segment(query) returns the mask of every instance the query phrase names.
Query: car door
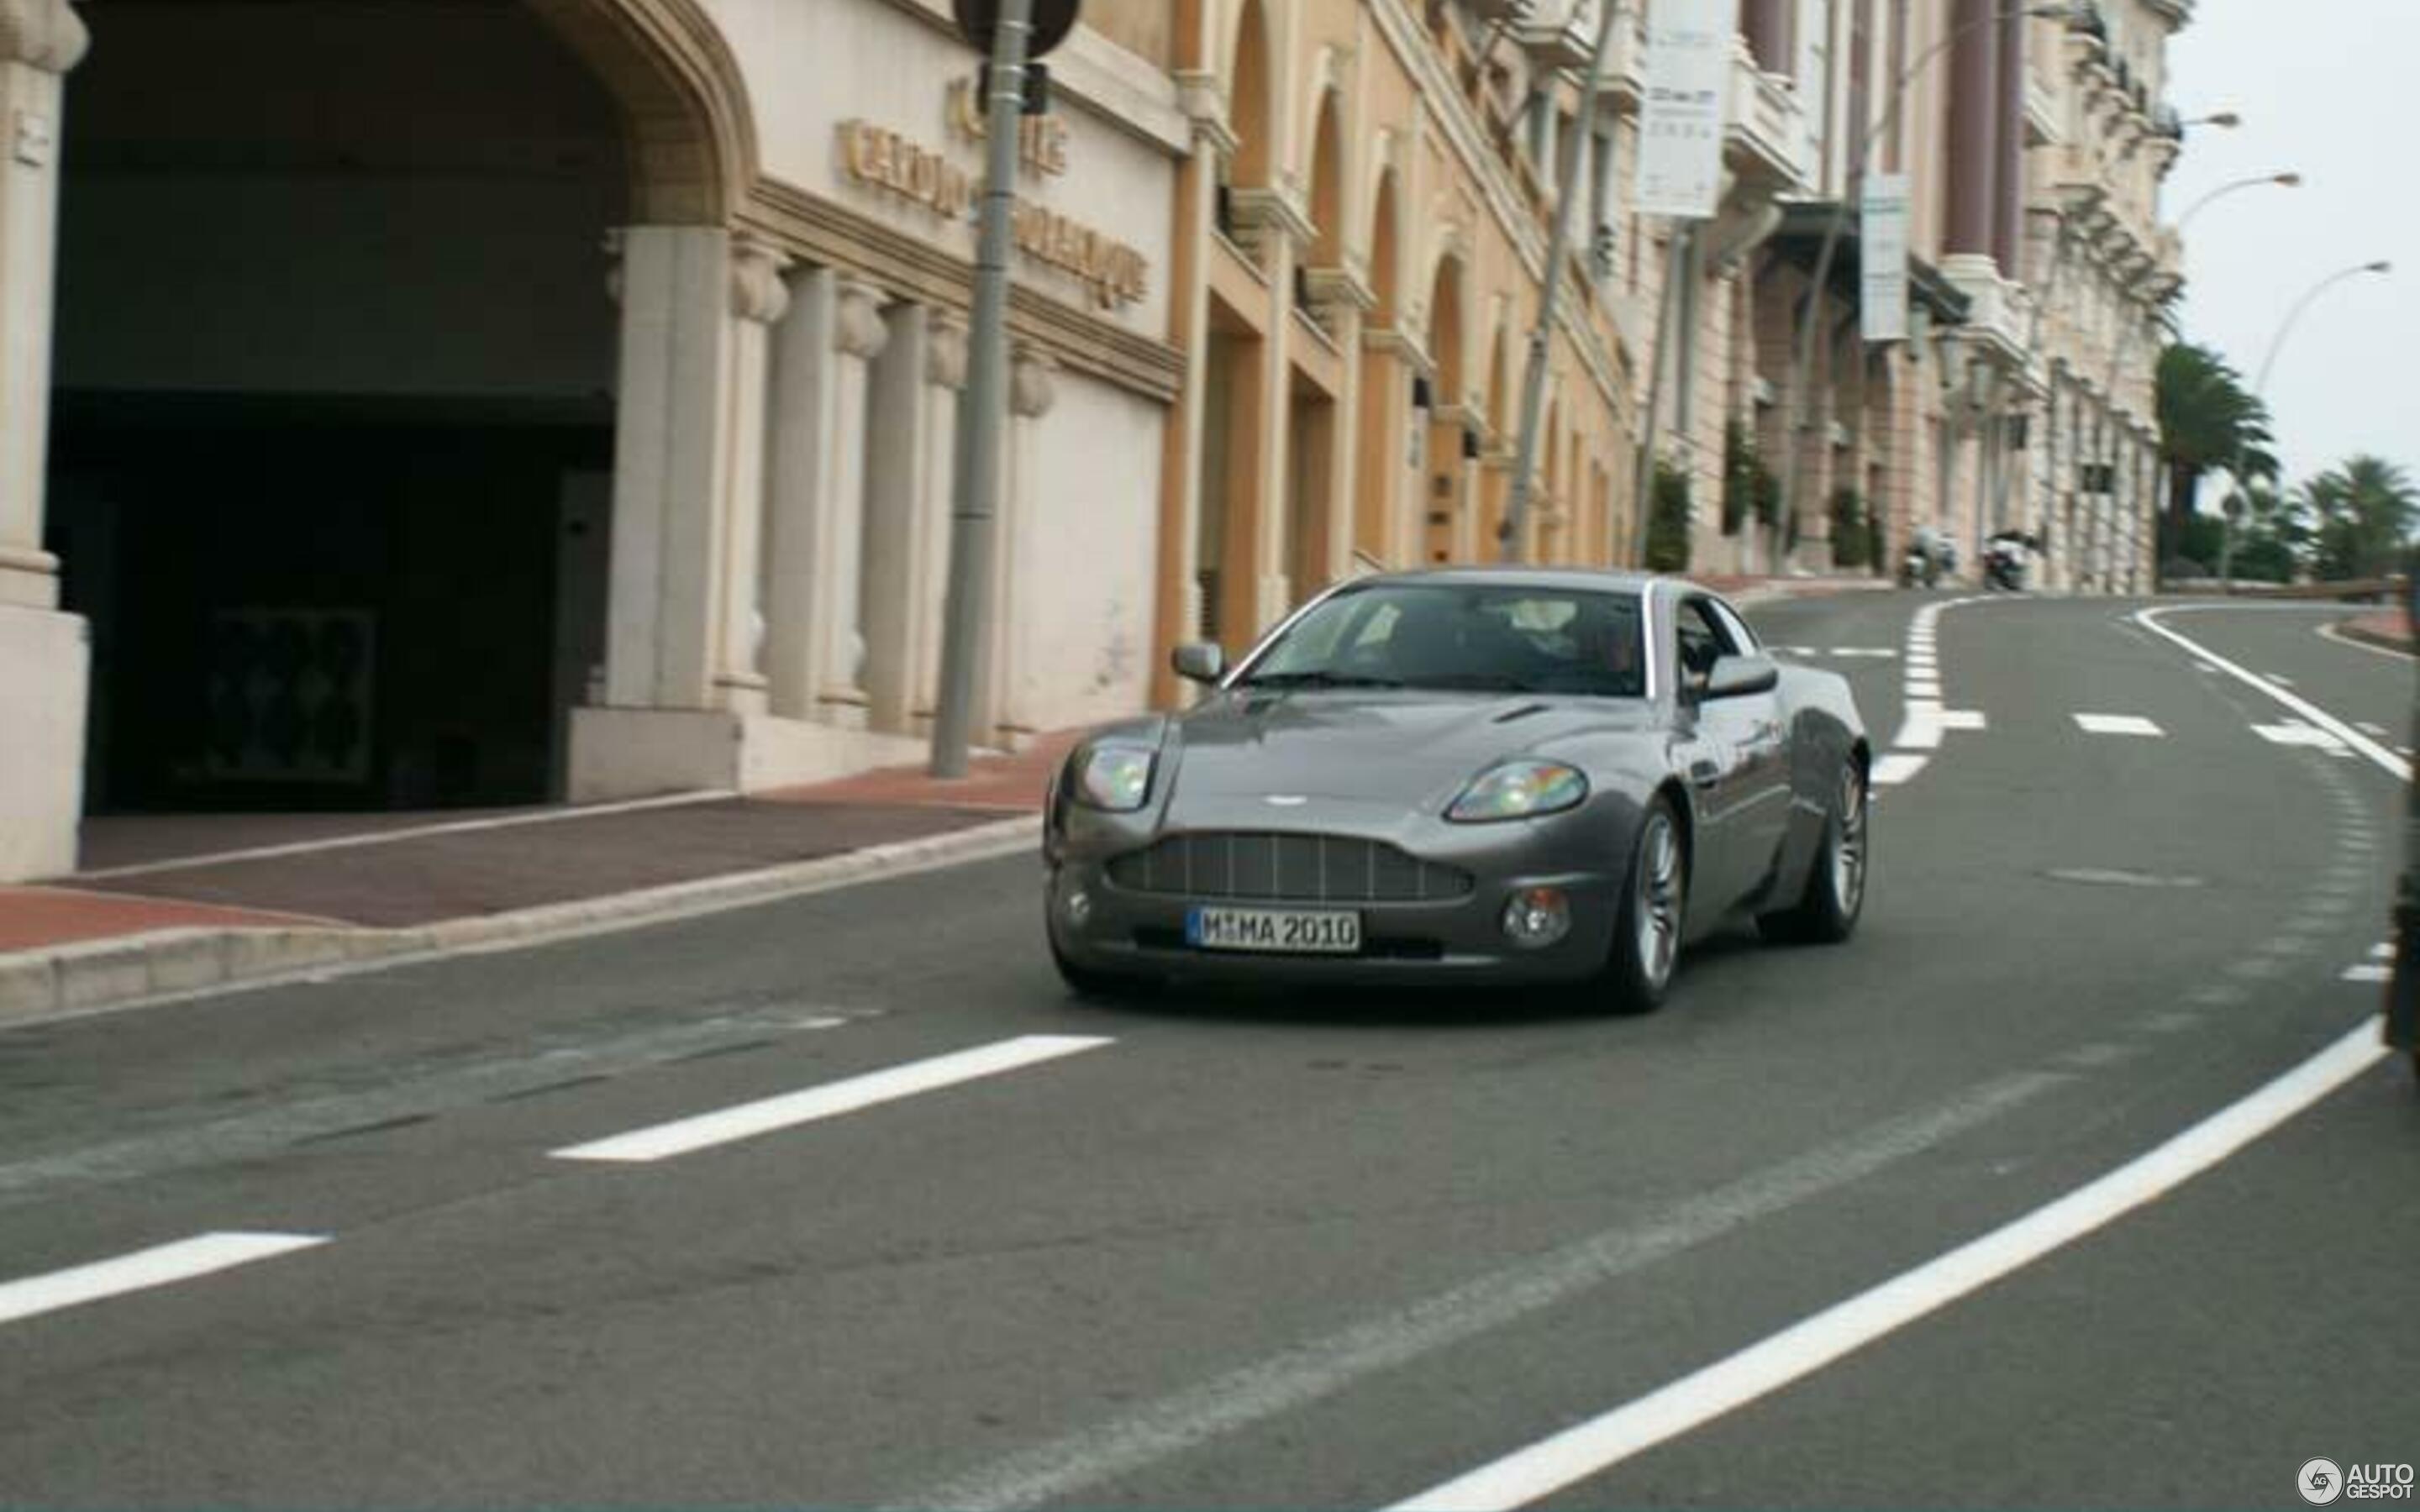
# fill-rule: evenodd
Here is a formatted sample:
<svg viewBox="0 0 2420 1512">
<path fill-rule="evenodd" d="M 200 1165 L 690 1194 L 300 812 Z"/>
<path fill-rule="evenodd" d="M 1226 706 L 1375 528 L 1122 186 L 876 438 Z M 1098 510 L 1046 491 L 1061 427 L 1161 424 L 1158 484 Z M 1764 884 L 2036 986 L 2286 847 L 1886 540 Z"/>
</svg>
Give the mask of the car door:
<svg viewBox="0 0 2420 1512">
<path fill-rule="evenodd" d="M 1698 804 L 1692 906 L 1702 923 L 1729 908 L 1762 881 L 1787 825 L 1789 785 L 1777 696 L 1769 692 L 1709 701 L 1702 698 L 1708 675 L 1721 656 L 1753 654 L 1757 646 L 1745 628 L 1705 594 L 1682 597 L 1675 609 L 1675 643 L 1684 770 L 1692 783 Z"/>
</svg>

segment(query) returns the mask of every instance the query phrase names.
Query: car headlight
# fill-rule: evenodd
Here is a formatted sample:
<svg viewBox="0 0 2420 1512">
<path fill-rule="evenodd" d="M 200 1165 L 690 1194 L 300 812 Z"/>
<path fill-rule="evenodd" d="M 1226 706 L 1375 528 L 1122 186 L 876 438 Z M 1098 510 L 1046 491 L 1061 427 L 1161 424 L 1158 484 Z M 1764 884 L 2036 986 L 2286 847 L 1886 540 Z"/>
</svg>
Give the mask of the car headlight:
<svg viewBox="0 0 2420 1512">
<path fill-rule="evenodd" d="M 1148 798 L 1156 753 L 1148 748 L 1122 745 L 1104 745 L 1086 748 L 1078 757 L 1075 774 L 1074 795 L 1086 806 L 1106 811 L 1128 812 L 1140 810 Z"/>
<path fill-rule="evenodd" d="M 1463 791 L 1447 811 L 1448 820 L 1468 823 L 1491 822 L 1540 816 L 1574 808 L 1583 801 L 1589 791 L 1586 777 L 1575 768 L 1558 762 L 1528 759 L 1505 762 L 1480 774 Z"/>
</svg>

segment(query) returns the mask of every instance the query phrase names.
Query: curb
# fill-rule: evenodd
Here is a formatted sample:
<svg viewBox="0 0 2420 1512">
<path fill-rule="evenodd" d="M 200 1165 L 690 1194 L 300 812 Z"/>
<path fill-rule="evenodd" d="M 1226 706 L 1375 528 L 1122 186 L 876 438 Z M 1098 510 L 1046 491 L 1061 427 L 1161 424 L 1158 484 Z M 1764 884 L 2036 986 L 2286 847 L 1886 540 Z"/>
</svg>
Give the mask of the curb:
<svg viewBox="0 0 2420 1512">
<path fill-rule="evenodd" d="M 452 954 L 512 949 L 797 897 L 896 875 L 1015 854 L 1040 842 L 1038 813 L 809 860 L 604 896 L 396 929 L 218 929 L 182 927 L 0 955 L 0 1026 L 209 995 L 218 991 L 389 967 Z"/>
<path fill-rule="evenodd" d="M 2420 650 L 2412 640 L 2363 627 L 2358 621 L 2346 621 L 2331 626 L 2335 633 L 2346 639 L 2386 651 L 2409 656 L 2420 656 Z"/>
</svg>

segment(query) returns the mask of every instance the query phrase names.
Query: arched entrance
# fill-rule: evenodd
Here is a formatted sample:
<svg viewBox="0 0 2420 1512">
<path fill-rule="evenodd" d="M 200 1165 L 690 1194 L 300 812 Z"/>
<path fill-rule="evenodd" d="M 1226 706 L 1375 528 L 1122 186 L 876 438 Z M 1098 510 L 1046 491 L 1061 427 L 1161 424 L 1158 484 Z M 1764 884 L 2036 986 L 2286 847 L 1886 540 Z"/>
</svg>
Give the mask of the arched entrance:
<svg viewBox="0 0 2420 1512">
<path fill-rule="evenodd" d="M 93 644 L 87 808 L 408 808 L 536 801 L 561 793 L 566 718 L 603 663 L 620 322 L 610 293 L 609 232 L 634 222 L 721 224 L 750 148 L 702 102 L 721 58 L 675 8 L 610 0 L 524 0 L 405 6 L 335 0 L 302 8 L 199 0 L 87 0 L 93 49 L 70 82 L 61 198 L 47 539 L 63 563 L 66 607 L 90 618 Z"/>
</svg>

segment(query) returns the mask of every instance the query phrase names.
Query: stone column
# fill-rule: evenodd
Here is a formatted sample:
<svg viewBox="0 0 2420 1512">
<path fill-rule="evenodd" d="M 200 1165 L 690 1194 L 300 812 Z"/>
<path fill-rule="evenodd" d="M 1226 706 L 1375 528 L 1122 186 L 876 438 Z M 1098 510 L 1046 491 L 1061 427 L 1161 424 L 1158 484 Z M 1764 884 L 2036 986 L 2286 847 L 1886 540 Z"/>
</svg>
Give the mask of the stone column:
<svg viewBox="0 0 2420 1512">
<path fill-rule="evenodd" d="M 724 555 L 723 505 L 729 492 L 731 391 L 734 350 L 732 254 L 728 233 L 717 227 L 640 226 L 622 229 L 613 239 L 621 256 L 613 284 L 621 305 L 621 342 L 615 445 L 606 700 L 613 707 L 703 710 L 718 707 L 716 679 L 723 625 Z"/>
<path fill-rule="evenodd" d="M 767 623 L 763 614 L 761 548 L 766 509 L 765 435 L 768 369 L 768 327 L 781 319 L 790 301 L 780 272 L 791 260 L 776 248 L 744 236 L 732 244 L 731 309 L 735 318 L 729 347 L 729 504 L 725 514 L 722 628 L 714 677 L 717 705 L 747 715 L 766 711 L 768 680 L 760 669 Z"/>
<path fill-rule="evenodd" d="M 861 561 L 865 514 L 865 465 L 868 364 L 888 340 L 877 290 L 850 275 L 817 268 L 791 279 L 795 314 L 779 328 L 774 351 L 769 454 L 767 664 L 773 714 L 862 729 L 869 702 L 860 681 L 863 657 Z"/>
<path fill-rule="evenodd" d="M 1020 681 L 1030 663 L 1026 598 L 1032 593 L 1033 576 L 1025 564 L 1035 548 L 1063 544 L 1037 541 L 1034 521 L 1042 420 L 1055 404 L 1057 364 L 1046 353 L 1021 348 L 1012 361 L 1009 401 L 1011 417 L 996 533 L 991 624 L 985 629 L 976 704 L 1001 749 L 1021 749 L 1036 732 Z"/>
<path fill-rule="evenodd" d="M 912 699 L 911 629 L 922 604 L 920 571 L 925 558 L 922 512 L 926 494 L 926 392 L 932 312 L 922 304 L 900 304 L 889 311 L 886 344 L 871 364 L 866 427 L 866 508 L 861 563 L 862 623 L 866 643 L 862 684 L 868 699 L 868 722 L 876 731 L 905 733 Z"/>
<path fill-rule="evenodd" d="M 1958 37 L 1952 47 L 1950 87 L 1947 94 L 1951 117 L 1948 172 L 1949 211 L 1947 252 L 1990 256 L 1996 246 L 1999 150 L 1996 128 L 1999 93 L 2000 30 L 1993 20 L 1997 0 L 1952 0 L 1951 23 Z"/>
<path fill-rule="evenodd" d="M 81 806 L 89 660 L 86 627 L 82 618 L 59 612 L 58 563 L 43 549 L 55 237 L 63 80 L 86 51 L 87 33 L 65 0 L 0 0 L 0 697 L 8 704 L 8 734 L 0 741 L 0 882 L 73 871 Z"/>
<path fill-rule="evenodd" d="M 910 593 L 913 605 L 905 656 L 911 690 L 908 728 L 912 733 L 927 733 L 938 708 L 939 666 L 951 541 L 957 410 L 968 372 L 968 330 L 962 317 L 936 310 L 928 317 L 925 340 L 925 412 L 920 476 L 923 490 L 916 502 L 915 578 Z"/>
<path fill-rule="evenodd" d="M 1993 126 L 1995 196 L 1993 251 L 2004 278 L 2021 282 L 2024 274 L 2022 254 L 2025 237 L 2025 140 L 2026 42 L 2032 23 L 2021 7 L 2009 6 L 2000 11 Z"/>
<path fill-rule="evenodd" d="M 1787 0 L 1744 0 L 1740 24 L 1758 68 L 1767 73 L 1787 74 L 1794 71 L 1790 47 L 1790 28 Z"/>
</svg>

